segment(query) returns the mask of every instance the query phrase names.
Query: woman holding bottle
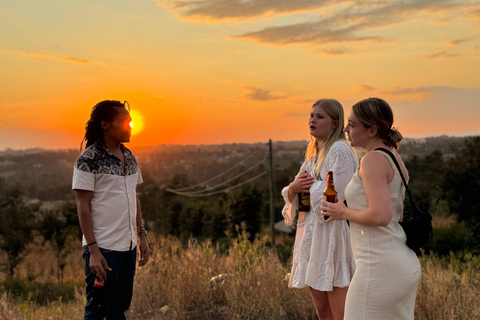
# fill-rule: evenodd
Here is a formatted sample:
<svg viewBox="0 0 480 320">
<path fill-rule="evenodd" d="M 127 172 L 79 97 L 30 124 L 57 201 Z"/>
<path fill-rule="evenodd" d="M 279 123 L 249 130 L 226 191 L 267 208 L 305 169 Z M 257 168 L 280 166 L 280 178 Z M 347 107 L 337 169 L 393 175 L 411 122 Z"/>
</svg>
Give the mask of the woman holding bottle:
<svg viewBox="0 0 480 320">
<path fill-rule="evenodd" d="M 292 225 L 298 212 L 297 227 L 289 287 L 298 288 L 309 287 L 314 305 L 319 319 L 332 320 L 343 319 L 345 300 L 349 284 L 355 269 L 351 248 L 349 230 L 346 221 L 335 221 L 326 225 L 325 219 L 321 212 L 321 201 L 326 184 L 327 172 L 332 170 L 336 189 L 338 193 L 338 201 L 344 201 L 344 190 L 357 168 L 358 161 L 352 149 L 345 140 L 344 127 L 344 115 L 343 108 L 339 102 L 333 99 L 321 99 L 314 104 L 310 113 L 309 124 L 311 139 L 306 152 L 305 160 L 293 182 L 282 190 L 285 203 L 282 213 L 287 225 Z M 298 193 L 310 193 L 310 209 L 306 211 L 298 211 L 299 204 Z"/>
<path fill-rule="evenodd" d="M 376 98 L 368 98 L 357 103 L 353 106 L 345 131 L 352 146 L 364 147 L 366 153 L 361 160 L 361 164 L 345 191 L 348 208 L 342 203 L 333 204 L 322 201 L 322 212 L 330 217 L 326 224 L 349 220 L 351 227 L 352 247 L 356 265 L 356 270 L 346 300 L 345 320 L 374 320 L 395 319 L 399 320 L 414 319 L 414 309 L 417 290 L 421 274 L 421 268 L 415 253 L 407 247 L 405 234 L 399 223 L 402 219 L 405 190 L 399 171 L 389 155 L 377 148 L 387 149 L 394 155 L 401 168 L 404 177 L 408 180 L 408 173 L 399 155 L 394 151 L 403 137 L 393 126 L 393 112 L 386 101 Z"/>
</svg>

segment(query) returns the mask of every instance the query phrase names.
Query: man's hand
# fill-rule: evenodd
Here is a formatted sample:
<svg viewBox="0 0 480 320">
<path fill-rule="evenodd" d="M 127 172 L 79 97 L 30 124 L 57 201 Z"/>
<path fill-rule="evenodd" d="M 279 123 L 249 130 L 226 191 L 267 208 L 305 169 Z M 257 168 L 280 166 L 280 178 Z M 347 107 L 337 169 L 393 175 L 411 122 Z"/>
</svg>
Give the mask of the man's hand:
<svg viewBox="0 0 480 320">
<path fill-rule="evenodd" d="M 89 265 L 90 271 L 96 275 L 101 281 L 106 280 L 107 276 L 107 271 L 111 271 L 112 270 L 108 265 L 107 261 L 106 260 L 99 250 L 96 250 L 92 252 L 91 251 L 90 256 Z"/>
<path fill-rule="evenodd" d="M 145 265 L 147 263 L 149 259 L 150 251 L 146 240 L 146 236 L 145 235 L 141 235 L 143 236 L 140 236 L 140 260 L 138 265 L 140 266 L 140 267 Z"/>
</svg>

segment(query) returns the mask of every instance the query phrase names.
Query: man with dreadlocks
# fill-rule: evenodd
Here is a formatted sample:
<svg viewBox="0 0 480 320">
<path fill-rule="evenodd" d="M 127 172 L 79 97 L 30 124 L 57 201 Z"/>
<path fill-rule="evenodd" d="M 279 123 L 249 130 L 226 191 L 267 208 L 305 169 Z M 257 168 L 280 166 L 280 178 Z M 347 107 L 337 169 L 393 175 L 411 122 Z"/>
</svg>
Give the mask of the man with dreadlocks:
<svg viewBox="0 0 480 320">
<path fill-rule="evenodd" d="M 133 153 L 122 144 L 129 141 L 131 133 L 131 120 L 128 104 L 110 100 L 100 102 L 93 107 L 90 118 L 86 125 L 85 141 L 87 149 L 77 158 L 74 168 L 72 189 L 76 191 L 79 222 L 83 233 L 83 257 L 85 262 L 86 302 L 84 319 L 126 319 L 124 313 L 129 308 L 132 297 L 137 248 L 137 234 L 139 238 L 140 261 L 139 266 L 145 265 L 149 257 L 149 250 L 146 239 L 147 232 L 143 226 L 140 204 L 136 194 L 136 185 L 142 182 L 142 176 Z"/>
</svg>

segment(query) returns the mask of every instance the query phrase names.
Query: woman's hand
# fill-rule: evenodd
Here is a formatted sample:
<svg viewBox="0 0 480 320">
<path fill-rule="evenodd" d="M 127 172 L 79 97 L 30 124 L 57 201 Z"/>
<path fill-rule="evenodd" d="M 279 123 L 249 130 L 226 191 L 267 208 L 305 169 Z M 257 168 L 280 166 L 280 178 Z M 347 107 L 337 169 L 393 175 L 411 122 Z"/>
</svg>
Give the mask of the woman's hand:
<svg viewBox="0 0 480 320">
<path fill-rule="evenodd" d="M 324 216 L 328 216 L 327 223 L 331 221 L 338 220 L 346 220 L 345 216 L 345 212 L 347 207 L 345 205 L 342 201 L 337 202 L 337 203 L 328 202 L 322 198 L 321 203 L 321 212 Z"/>
<path fill-rule="evenodd" d="M 313 184 L 315 180 L 315 178 L 311 176 L 308 172 L 304 171 L 301 171 L 295 178 L 295 179 L 288 187 L 288 191 L 290 203 L 292 203 L 294 198 L 297 193 L 304 192 L 310 192 L 310 188 Z"/>
<path fill-rule="evenodd" d="M 292 190 L 293 193 L 305 192 L 309 192 L 311 187 L 315 180 L 309 173 L 305 171 L 301 171 L 295 178 L 295 179 L 289 186 L 289 190 Z"/>
</svg>

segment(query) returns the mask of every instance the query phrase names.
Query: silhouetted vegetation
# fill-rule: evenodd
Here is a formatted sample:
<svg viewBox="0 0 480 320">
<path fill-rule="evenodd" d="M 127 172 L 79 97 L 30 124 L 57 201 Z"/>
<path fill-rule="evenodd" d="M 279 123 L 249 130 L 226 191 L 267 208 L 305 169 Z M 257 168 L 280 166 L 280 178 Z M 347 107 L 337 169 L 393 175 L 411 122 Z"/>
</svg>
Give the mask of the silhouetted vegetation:
<svg viewBox="0 0 480 320">
<path fill-rule="evenodd" d="M 138 187 L 144 217 L 148 228 L 161 239 L 161 244 L 152 244 L 159 261 L 167 257 L 174 265 L 161 265 L 166 268 L 174 268 L 175 272 L 168 274 L 150 263 L 149 272 L 160 272 L 140 281 L 144 285 L 153 283 L 156 277 L 173 277 L 182 259 L 198 255 L 197 265 L 203 254 L 213 258 L 225 269 L 209 267 L 212 272 L 247 273 L 224 289 L 210 307 L 200 307 L 181 293 L 186 289 L 173 282 L 163 289 L 169 292 L 168 296 L 157 295 L 150 298 L 159 306 L 163 303 L 173 304 L 179 313 L 186 314 L 196 308 L 208 315 L 250 315 L 252 319 L 263 314 L 250 314 L 247 306 L 253 302 L 248 297 L 253 294 L 248 286 L 237 287 L 243 283 L 254 287 L 266 279 L 272 283 L 280 280 L 267 274 L 273 271 L 267 267 L 259 271 L 257 258 L 263 256 L 284 274 L 289 268 L 293 235 L 277 235 L 278 242 L 273 252 L 269 238 L 269 183 L 267 174 L 246 184 L 247 180 L 268 170 L 267 144 L 242 144 L 194 146 L 163 146 L 135 150 L 145 182 Z M 72 301 L 78 308 L 71 311 L 57 306 L 63 315 L 74 314 L 83 301 L 77 288 L 82 286 L 81 236 L 71 184 L 73 164 L 80 151 L 47 151 L 43 150 L 15 151 L 0 152 L 0 266 L 0 281 L 0 292 L 6 291 L 12 297 L 2 296 L 3 305 L 27 299 L 29 303 L 44 304 L 51 308 L 51 301 Z M 472 316 L 474 311 L 459 312 L 454 304 L 440 308 L 433 306 L 436 302 L 426 298 L 430 293 L 430 283 L 437 274 L 444 274 L 445 285 L 439 290 L 447 296 L 462 270 L 478 270 L 478 254 L 480 250 L 480 210 L 476 195 L 480 192 L 480 137 L 460 138 L 437 137 L 420 140 L 406 140 L 399 149 L 409 172 L 411 189 L 418 205 L 434 215 L 434 237 L 425 249 L 421 262 L 428 279 L 420 287 L 417 313 L 425 318 L 441 318 L 431 316 L 439 310 Z M 280 192 L 283 187 L 292 181 L 302 163 L 307 141 L 273 143 L 275 221 L 280 221 L 283 202 Z M 287 301 L 293 297 L 297 300 L 291 310 L 280 311 L 279 320 L 295 311 L 297 317 L 307 319 L 313 316 L 309 298 L 282 291 L 278 293 Z M 31 256 L 36 250 L 38 255 L 52 254 L 48 266 L 38 265 L 36 271 L 30 271 L 36 260 L 25 261 L 25 256 Z M 233 295 L 241 295 L 246 309 L 241 306 L 231 307 Z M 258 303 L 266 310 L 274 310 L 271 303 L 258 298 Z M 135 307 L 131 309 L 147 316 L 156 312 Z M 474 294 L 464 293 L 457 298 L 475 300 Z M 181 271 L 178 280 L 190 277 L 186 269 Z M 0 309 L 0 313 L 15 314 L 14 309 Z M 240 224 L 244 229 L 240 238 L 238 228 Z M 457 265 L 442 265 L 446 260 Z M 53 270 L 57 281 L 46 274 L 52 274 Z M 229 307 L 216 309 L 215 304 Z M 254 244 L 254 239 L 261 239 L 261 243 Z M 193 291 L 203 290 L 200 284 Z M 309 305 L 299 302 L 305 298 Z M 479 281 L 472 274 L 471 281 Z M 208 192 L 209 196 L 198 196 Z M 173 298 L 171 292 L 177 292 Z"/>
<path fill-rule="evenodd" d="M 39 209 L 37 204 L 29 204 L 24 198 L 20 190 L 16 188 L 12 189 L 7 189 L 0 197 L 0 250 L 6 253 L 7 257 L 6 270 L 9 277 L 13 277 L 14 269 L 22 260 L 22 254 L 27 244 L 31 242 L 33 238 L 35 212 Z"/>
<path fill-rule="evenodd" d="M 465 143 L 458 146 L 455 152 L 457 156 L 449 161 L 448 164 L 443 184 L 443 194 L 451 212 L 457 216 L 459 222 L 464 222 L 466 226 L 469 230 L 465 238 L 469 250 L 476 254 L 480 254 L 480 204 L 478 198 L 480 191 L 480 137 L 474 137 L 466 140 Z"/>
<path fill-rule="evenodd" d="M 229 189 L 244 182 L 251 177 L 268 170 L 268 144 L 251 144 L 206 145 L 190 146 L 166 145 L 135 150 L 145 182 L 138 187 L 143 213 L 149 229 L 164 235 L 177 236 L 185 245 L 191 237 L 201 240 L 210 239 L 218 242 L 234 233 L 235 226 L 245 221 L 247 231 L 252 239 L 256 234 L 268 232 L 270 222 L 269 209 L 269 188 L 268 175 L 237 188 Z M 436 216 L 454 216 L 454 221 L 448 226 L 442 226 L 426 249 L 445 255 L 451 248 L 455 251 L 478 248 L 480 223 L 478 218 L 479 204 L 475 201 L 479 186 L 479 138 L 451 138 L 444 136 L 419 140 L 407 139 L 401 145 L 398 151 L 402 156 L 409 171 L 410 185 L 418 205 Z M 26 217 L 26 229 L 35 230 L 47 240 L 52 240 L 58 250 L 60 260 L 66 235 L 78 236 L 78 226 L 71 188 L 72 168 L 79 151 L 74 150 L 58 151 L 33 150 L 29 151 L 10 151 L 0 152 L 0 193 L 5 196 L 13 187 L 19 195 L 26 197 L 24 203 L 38 201 L 37 204 L 71 199 L 66 205 L 51 209 L 31 208 L 29 212 L 35 216 L 37 227 L 33 227 Z M 307 141 L 274 142 L 274 196 L 275 220 L 280 221 L 283 201 L 279 191 L 293 179 L 303 160 Z M 5 203 L 0 210 L 13 210 L 15 206 Z M 61 279 L 62 262 L 59 262 L 59 279 Z M 172 193 L 170 189 L 177 190 L 188 195 Z M 208 196 L 197 196 L 203 193 L 214 193 Z M 21 241 L 30 241 L 28 236 Z M 249 170 L 248 174 L 240 174 Z"/>
<path fill-rule="evenodd" d="M 269 209 L 269 183 L 267 175 L 239 187 L 235 187 L 253 176 L 268 170 L 267 144 L 245 144 L 185 146 L 168 145 L 135 150 L 145 182 L 138 187 L 143 214 L 149 229 L 163 235 L 177 237 L 185 244 L 192 237 L 202 241 L 208 239 L 221 242 L 233 234 L 236 226 L 243 222 L 252 240 L 256 234 L 267 234 L 270 222 Z M 0 152 L 0 189 L 2 196 L 2 215 L 8 217 L 2 225 L 2 248 L 8 250 L 10 274 L 21 259 L 21 251 L 34 234 L 41 235 L 45 241 L 51 241 L 57 250 L 58 268 L 58 280 L 62 278 L 62 257 L 67 236 L 80 237 L 71 183 L 73 164 L 79 152 L 74 150 L 60 151 L 9 151 Z M 410 185 L 418 205 L 438 217 L 454 216 L 452 223 L 439 227 L 427 249 L 445 256 L 449 251 L 474 250 L 479 247 L 478 233 L 480 226 L 476 197 L 479 187 L 479 138 L 459 138 L 437 137 L 420 140 L 405 139 L 398 150 L 404 159 L 410 175 Z M 274 143 L 274 196 L 275 220 L 280 221 L 283 201 L 279 191 L 293 179 L 303 160 L 307 141 Z M 8 220 L 13 215 L 23 218 L 21 226 L 15 225 L 15 221 Z M 11 242 L 14 232 L 23 232 L 14 246 Z M 61 202 L 56 207 L 48 208 L 44 204 L 53 202 Z M 212 194 L 207 196 L 199 196 L 203 193 Z M 178 190 L 180 195 L 169 190 Z"/>
</svg>

